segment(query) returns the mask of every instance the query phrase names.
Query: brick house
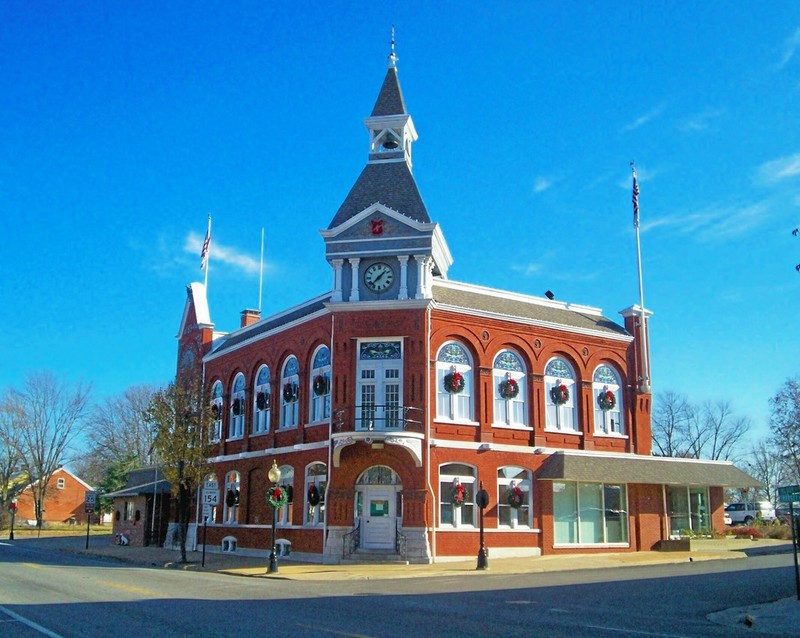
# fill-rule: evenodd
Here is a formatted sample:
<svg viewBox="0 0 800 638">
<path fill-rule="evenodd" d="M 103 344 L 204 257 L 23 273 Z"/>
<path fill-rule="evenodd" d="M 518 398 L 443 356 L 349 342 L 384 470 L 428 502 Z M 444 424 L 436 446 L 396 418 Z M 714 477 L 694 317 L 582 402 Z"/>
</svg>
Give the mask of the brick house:
<svg viewBox="0 0 800 638">
<path fill-rule="evenodd" d="M 420 563 L 477 556 L 480 514 L 477 496 L 482 487 L 489 496 L 484 518 L 486 545 L 491 556 L 532 556 L 559 552 L 646 551 L 683 530 L 723 529 L 723 487 L 758 484 L 729 463 L 651 457 L 650 394 L 647 338 L 650 313 L 635 305 L 622 311 L 620 324 L 597 308 L 452 281 L 446 276 L 453 260 L 440 226 L 430 218 L 412 173 L 412 146 L 419 136 L 404 103 L 393 53 L 374 108 L 365 122 L 369 135 L 368 163 L 322 235 L 333 282 L 332 290 L 268 318 L 253 310 L 242 311 L 240 328 L 226 335 L 215 332 L 203 284 L 190 283 L 178 337 L 178 366 L 201 366 L 212 391 L 215 453 L 208 481 L 217 482 L 223 497 L 210 518 L 208 546 L 266 551 L 273 511 L 266 503 L 269 469 L 275 461 L 291 498 L 276 512 L 279 534 L 295 558 L 339 562 L 374 555 Z"/>
<path fill-rule="evenodd" d="M 128 475 L 124 489 L 104 495 L 113 500 L 112 515 L 114 541 L 121 544 L 123 535 L 125 544 L 138 547 L 153 545 L 160 546 L 164 543 L 169 524 L 171 505 L 171 490 L 169 482 L 165 480 L 159 469 L 154 467 L 146 467 L 131 471 Z"/>
<path fill-rule="evenodd" d="M 55 470 L 47 484 L 45 495 L 42 520 L 46 523 L 67 523 L 86 524 L 87 516 L 85 510 L 85 497 L 87 491 L 93 491 L 92 487 L 64 467 Z M 37 480 L 34 484 L 29 484 L 17 494 L 17 521 L 29 521 L 35 524 L 36 514 L 32 485 L 39 485 Z"/>
</svg>

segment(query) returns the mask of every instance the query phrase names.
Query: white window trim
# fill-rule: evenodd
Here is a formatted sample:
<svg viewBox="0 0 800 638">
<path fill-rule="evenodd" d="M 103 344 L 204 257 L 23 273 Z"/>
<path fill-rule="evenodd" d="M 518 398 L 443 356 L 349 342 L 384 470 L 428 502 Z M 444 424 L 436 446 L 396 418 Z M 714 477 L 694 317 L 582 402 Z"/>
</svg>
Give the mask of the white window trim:
<svg viewBox="0 0 800 638">
<path fill-rule="evenodd" d="M 479 515 L 477 510 L 479 509 L 475 501 L 476 492 L 479 488 L 479 482 L 477 476 L 478 472 L 477 467 L 467 463 L 457 463 L 472 468 L 475 474 L 474 476 L 446 474 L 441 474 L 441 469 L 454 463 L 445 463 L 438 468 L 440 472 L 438 481 L 439 489 L 439 500 L 437 510 L 437 530 L 473 530 L 478 529 L 477 519 Z M 443 495 L 440 491 L 444 482 L 450 485 L 456 477 L 467 489 L 470 500 L 460 507 L 450 504 L 453 514 L 453 523 L 443 523 L 441 519 L 441 513 L 443 505 Z M 473 517 L 471 522 L 464 522 L 461 517 L 464 507 L 468 503 L 472 505 Z"/>
</svg>

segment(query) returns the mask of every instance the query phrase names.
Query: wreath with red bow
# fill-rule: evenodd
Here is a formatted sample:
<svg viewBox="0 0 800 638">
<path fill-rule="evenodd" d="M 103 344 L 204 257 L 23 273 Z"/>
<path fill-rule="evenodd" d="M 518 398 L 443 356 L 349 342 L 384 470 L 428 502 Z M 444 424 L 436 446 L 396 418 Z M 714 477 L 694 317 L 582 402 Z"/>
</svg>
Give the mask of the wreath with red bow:
<svg viewBox="0 0 800 638">
<path fill-rule="evenodd" d="M 242 403 L 241 399 L 236 398 L 233 402 L 232 409 L 234 416 L 238 416 L 242 414 Z"/>
<path fill-rule="evenodd" d="M 287 504 L 288 500 L 288 492 L 283 486 L 277 485 L 279 486 L 274 486 L 269 489 L 267 495 L 267 501 L 270 506 L 276 509 L 280 508 Z"/>
<path fill-rule="evenodd" d="M 465 387 L 465 381 L 463 375 L 456 371 L 453 371 L 444 376 L 444 388 L 448 393 L 457 394 L 463 391 Z"/>
<path fill-rule="evenodd" d="M 608 411 L 613 409 L 616 405 L 616 398 L 614 393 L 611 390 L 605 389 L 601 391 L 597 398 L 598 406 L 604 411 Z"/>
<path fill-rule="evenodd" d="M 461 507 L 466 500 L 467 496 L 467 492 L 465 487 L 459 482 L 453 485 L 451 489 L 451 501 L 453 505 L 457 507 Z"/>
<path fill-rule="evenodd" d="M 499 388 L 501 397 L 505 399 L 513 399 L 517 397 L 519 393 L 519 384 L 515 379 L 509 378 L 501 381 Z"/>
<path fill-rule="evenodd" d="M 509 489 L 506 496 L 507 503 L 514 509 L 519 509 L 523 505 L 524 499 L 524 492 L 517 486 L 515 485 Z"/>
<path fill-rule="evenodd" d="M 569 390 L 566 385 L 562 384 L 558 384 L 552 387 L 550 391 L 550 395 L 552 402 L 556 405 L 562 405 L 566 403 L 569 399 Z"/>
<path fill-rule="evenodd" d="M 266 392 L 261 392 L 257 393 L 256 403 L 258 410 L 266 410 L 269 406 L 269 401 L 270 395 Z"/>
<path fill-rule="evenodd" d="M 323 375 L 317 375 L 313 381 L 312 387 L 313 391 L 316 396 L 323 396 L 327 394 L 329 389 L 329 382 L 327 377 Z"/>
<path fill-rule="evenodd" d="M 216 404 L 212 404 L 211 408 L 213 417 L 216 421 L 220 418 L 220 414 L 221 410 L 219 405 L 215 403 Z"/>
<path fill-rule="evenodd" d="M 321 496 L 319 491 L 316 485 L 312 484 L 309 487 L 307 495 L 307 499 L 310 506 L 315 506 L 319 504 L 321 500 Z"/>
<path fill-rule="evenodd" d="M 284 402 L 289 403 L 295 402 L 298 397 L 298 386 L 296 383 L 288 382 L 283 385 L 283 398 Z"/>
</svg>

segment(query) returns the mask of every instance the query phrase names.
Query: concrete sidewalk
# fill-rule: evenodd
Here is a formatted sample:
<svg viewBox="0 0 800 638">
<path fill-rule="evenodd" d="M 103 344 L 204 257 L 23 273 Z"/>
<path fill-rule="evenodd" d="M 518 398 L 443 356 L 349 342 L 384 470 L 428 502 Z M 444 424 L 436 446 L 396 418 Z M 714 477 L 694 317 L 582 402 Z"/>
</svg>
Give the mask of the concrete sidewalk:
<svg viewBox="0 0 800 638">
<path fill-rule="evenodd" d="M 180 563 L 180 551 L 154 547 L 138 548 L 94 541 L 89 550 L 75 547 L 67 551 L 110 558 L 132 564 L 216 572 L 240 576 L 302 580 L 347 580 L 408 578 L 478 574 L 486 572 L 476 569 L 477 560 L 439 562 L 427 565 L 371 564 L 327 565 L 281 559 L 278 574 L 267 574 L 268 557 L 266 553 L 262 556 L 247 556 L 239 554 L 207 552 L 202 566 L 202 552 L 187 552 L 188 563 Z M 518 574 L 587 569 L 611 568 L 640 565 L 652 565 L 712 560 L 746 559 L 745 550 L 779 551 L 792 543 L 784 541 L 765 540 L 747 541 L 727 541 L 725 549 L 696 551 L 662 552 L 626 552 L 603 554 L 576 554 L 520 558 L 489 558 L 489 572 L 495 574 Z"/>
</svg>

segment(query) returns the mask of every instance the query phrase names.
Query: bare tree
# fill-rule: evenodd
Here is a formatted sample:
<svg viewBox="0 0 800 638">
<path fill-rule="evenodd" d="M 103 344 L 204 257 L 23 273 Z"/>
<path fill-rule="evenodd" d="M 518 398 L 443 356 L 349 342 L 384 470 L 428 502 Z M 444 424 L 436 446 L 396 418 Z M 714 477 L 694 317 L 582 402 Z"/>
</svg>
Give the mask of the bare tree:
<svg viewBox="0 0 800 638">
<path fill-rule="evenodd" d="M 770 400 L 771 414 L 770 419 L 771 441 L 778 450 L 785 465 L 786 474 L 785 478 L 795 484 L 800 483 L 800 378 L 790 378 L 785 381 L 783 385 Z"/>
<path fill-rule="evenodd" d="M 94 407 L 88 419 L 86 431 L 89 449 L 79 462 L 83 478 L 93 484 L 101 485 L 111 467 L 117 475 L 121 470 L 129 470 L 149 463 L 154 437 L 149 420 L 149 413 L 156 390 L 149 386 L 132 386 L 119 395 L 108 398 L 102 403 Z"/>
<path fill-rule="evenodd" d="M 771 443 L 767 441 L 760 441 L 751 449 L 749 468 L 753 476 L 764 485 L 763 491 L 766 498 L 774 503 L 777 495 L 776 488 L 784 483 L 784 477 L 786 466 L 778 449 Z"/>
<path fill-rule="evenodd" d="M 0 518 L 4 519 L 9 502 L 12 498 L 15 479 L 20 477 L 21 458 L 19 452 L 19 443 L 21 411 L 11 392 L 6 392 L 0 401 L 0 504 L 2 511 Z"/>
<path fill-rule="evenodd" d="M 673 457 L 686 456 L 689 443 L 687 437 L 690 427 L 690 422 L 695 418 L 695 409 L 684 395 L 669 390 L 655 395 L 654 408 L 651 421 L 651 429 L 653 446 L 655 455 Z"/>
<path fill-rule="evenodd" d="M 207 471 L 211 448 L 209 435 L 212 419 L 207 392 L 203 384 L 201 375 L 184 374 L 177 382 L 156 393 L 149 412 L 150 422 L 157 433 L 155 447 L 159 460 L 159 466 L 165 477 L 171 483 L 173 494 L 177 497 L 176 510 L 182 561 L 186 562 L 186 539 L 194 492 L 202 482 Z"/>
<path fill-rule="evenodd" d="M 688 423 L 688 448 L 689 456 L 696 458 L 705 458 L 713 460 L 729 460 L 733 461 L 738 454 L 738 445 L 750 429 L 751 425 L 749 418 L 735 415 L 729 401 L 721 400 L 714 403 L 708 402 L 704 404 L 701 410 L 695 412 L 695 418 L 690 419 Z"/>
<path fill-rule="evenodd" d="M 68 447 L 80 433 L 83 427 L 91 389 L 80 384 L 73 387 L 65 381 L 61 381 L 49 372 L 41 371 L 28 374 L 21 390 L 10 389 L 13 402 L 19 407 L 20 413 L 18 449 L 23 470 L 32 481 L 31 488 L 38 528 L 42 525 L 47 486 L 54 472 L 63 465 Z"/>
</svg>

